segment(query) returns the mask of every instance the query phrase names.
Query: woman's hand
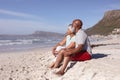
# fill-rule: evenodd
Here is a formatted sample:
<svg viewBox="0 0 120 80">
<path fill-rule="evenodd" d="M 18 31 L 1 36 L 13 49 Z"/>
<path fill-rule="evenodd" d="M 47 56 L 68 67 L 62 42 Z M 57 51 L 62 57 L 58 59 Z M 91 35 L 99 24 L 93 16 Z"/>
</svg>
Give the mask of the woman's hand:
<svg viewBox="0 0 120 80">
<path fill-rule="evenodd" d="M 62 48 L 61 50 L 66 50 L 66 48 Z"/>
</svg>

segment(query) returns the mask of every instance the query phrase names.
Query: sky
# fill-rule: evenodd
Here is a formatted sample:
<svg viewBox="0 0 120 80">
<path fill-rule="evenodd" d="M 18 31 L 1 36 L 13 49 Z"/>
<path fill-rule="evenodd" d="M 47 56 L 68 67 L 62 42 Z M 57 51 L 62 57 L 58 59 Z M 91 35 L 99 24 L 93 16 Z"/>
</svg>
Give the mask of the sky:
<svg viewBox="0 0 120 80">
<path fill-rule="evenodd" d="M 106 11 L 119 9 L 120 11 L 120 0 L 0 0 L 0 34 L 30 34 L 34 32 L 35 31 L 48 31 L 52 32 L 65 33 L 67 29 L 68 24 L 71 24 L 74 19 L 81 19 L 83 22 L 83 29 L 85 29 L 89 28 L 93 26 L 100 20 L 103 18 L 104 14 Z"/>
</svg>

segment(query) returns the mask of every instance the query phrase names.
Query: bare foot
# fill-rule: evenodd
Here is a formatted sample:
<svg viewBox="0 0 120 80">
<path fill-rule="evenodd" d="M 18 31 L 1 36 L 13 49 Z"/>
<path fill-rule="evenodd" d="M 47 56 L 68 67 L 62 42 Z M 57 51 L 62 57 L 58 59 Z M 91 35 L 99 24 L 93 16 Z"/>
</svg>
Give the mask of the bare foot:
<svg viewBox="0 0 120 80">
<path fill-rule="evenodd" d="M 55 63 L 53 63 L 48 67 L 52 69 L 53 68 L 54 68 Z"/>
<path fill-rule="evenodd" d="M 61 71 L 61 70 L 55 73 L 55 74 L 60 76 L 64 75 L 64 71 Z"/>
<path fill-rule="evenodd" d="M 53 68 L 58 68 L 60 67 L 54 64 Z"/>
</svg>

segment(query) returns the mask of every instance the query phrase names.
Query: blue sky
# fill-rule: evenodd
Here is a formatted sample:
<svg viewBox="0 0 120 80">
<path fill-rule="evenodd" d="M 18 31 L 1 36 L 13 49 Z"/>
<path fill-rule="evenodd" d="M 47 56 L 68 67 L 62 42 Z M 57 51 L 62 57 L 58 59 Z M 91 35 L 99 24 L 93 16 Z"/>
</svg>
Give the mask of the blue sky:
<svg viewBox="0 0 120 80">
<path fill-rule="evenodd" d="M 81 19 L 82 20 L 84 25 L 83 26 L 84 29 L 88 28 L 94 25 L 104 16 L 104 12 L 108 11 L 109 10 L 120 9 L 120 0 L 0 0 L 0 34 L 29 34 L 34 32 L 35 31 L 40 31 L 38 30 L 46 31 L 57 32 L 61 33 L 65 33 L 68 24 L 72 23 L 73 20 L 77 18 Z"/>
</svg>

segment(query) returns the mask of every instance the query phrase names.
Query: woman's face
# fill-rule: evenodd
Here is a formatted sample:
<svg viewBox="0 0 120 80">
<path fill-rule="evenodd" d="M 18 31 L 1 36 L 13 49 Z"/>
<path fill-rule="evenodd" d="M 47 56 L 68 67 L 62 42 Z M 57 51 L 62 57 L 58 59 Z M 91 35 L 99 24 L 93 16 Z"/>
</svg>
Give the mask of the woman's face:
<svg viewBox="0 0 120 80">
<path fill-rule="evenodd" d="M 72 33 L 68 27 L 67 34 L 68 35 L 70 35 Z"/>
<path fill-rule="evenodd" d="M 76 33 L 77 31 L 77 24 L 73 22 L 72 26 L 74 27 Z"/>
</svg>

